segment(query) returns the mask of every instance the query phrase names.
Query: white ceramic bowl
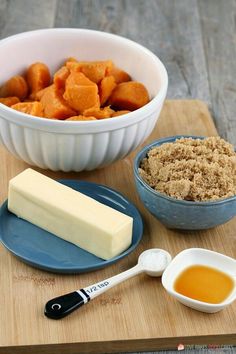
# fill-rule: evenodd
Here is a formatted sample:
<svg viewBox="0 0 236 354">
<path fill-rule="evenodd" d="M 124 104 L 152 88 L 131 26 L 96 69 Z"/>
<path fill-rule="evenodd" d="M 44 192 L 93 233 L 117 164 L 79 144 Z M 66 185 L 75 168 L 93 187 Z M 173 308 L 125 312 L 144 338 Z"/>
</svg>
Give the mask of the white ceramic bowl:
<svg viewBox="0 0 236 354">
<path fill-rule="evenodd" d="M 143 83 L 147 88 L 152 99 L 147 105 L 127 115 L 103 120 L 82 122 L 74 121 L 59 121 L 39 118 L 23 114 L 0 104 L 0 139 L 5 146 L 12 154 L 28 163 L 45 169 L 71 171 L 92 170 L 109 164 L 126 156 L 146 139 L 153 130 L 159 115 L 166 95 L 168 80 L 166 69 L 159 59 L 151 52 L 142 46 L 130 40 L 107 33 L 83 29 L 45 29 L 15 35 L 0 41 L 0 70 L 1 84 L 15 74 L 23 73 L 28 65 L 36 61 L 46 62 L 52 73 L 69 57 L 73 56 L 81 60 L 99 60 L 112 59 L 116 65 L 127 71 L 134 79 Z"/>
<path fill-rule="evenodd" d="M 167 292 L 174 297 L 179 301 L 185 305 L 199 311 L 210 313 L 214 313 L 220 311 L 235 300 L 236 300 L 236 260 L 232 258 L 216 252 L 210 250 L 198 248 L 191 248 L 183 251 L 178 254 L 167 267 L 162 276 L 162 283 Z M 235 283 L 233 291 L 229 295 L 223 302 L 215 304 L 199 301 L 182 295 L 174 290 L 174 284 L 176 279 L 181 272 L 188 267 L 192 266 L 195 265 L 202 265 L 211 267 L 219 270 L 227 274 L 233 278 Z"/>
</svg>

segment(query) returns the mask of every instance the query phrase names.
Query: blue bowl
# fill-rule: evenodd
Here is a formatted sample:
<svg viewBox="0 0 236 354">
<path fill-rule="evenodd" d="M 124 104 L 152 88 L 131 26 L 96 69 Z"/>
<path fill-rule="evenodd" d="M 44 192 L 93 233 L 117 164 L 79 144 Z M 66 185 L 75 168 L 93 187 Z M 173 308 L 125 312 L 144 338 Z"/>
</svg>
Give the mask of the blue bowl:
<svg viewBox="0 0 236 354">
<path fill-rule="evenodd" d="M 236 196 L 215 201 L 207 202 L 197 202 L 178 200 L 161 193 L 153 189 L 143 180 L 139 174 L 138 169 L 142 160 L 147 156 L 148 151 L 154 147 L 162 145 L 163 143 L 172 142 L 181 137 L 187 137 L 204 139 L 204 137 L 198 136 L 190 136 L 184 135 L 169 137 L 157 140 L 146 146 L 138 153 L 134 161 L 134 173 L 136 186 L 140 199 L 148 210 L 153 215 L 162 223 L 169 228 L 173 229 L 194 230 L 208 229 L 224 223 L 228 221 L 236 215 Z"/>
</svg>

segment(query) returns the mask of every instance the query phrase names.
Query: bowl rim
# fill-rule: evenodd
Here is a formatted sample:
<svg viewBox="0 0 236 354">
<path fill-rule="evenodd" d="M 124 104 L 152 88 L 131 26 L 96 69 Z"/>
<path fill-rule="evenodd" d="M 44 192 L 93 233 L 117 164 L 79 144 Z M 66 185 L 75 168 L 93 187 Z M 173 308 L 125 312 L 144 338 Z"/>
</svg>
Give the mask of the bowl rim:
<svg viewBox="0 0 236 354">
<path fill-rule="evenodd" d="M 139 151 L 135 157 L 134 162 L 133 169 L 135 178 L 139 181 L 142 186 L 150 192 L 157 197 L 167 200 L 171 202 L 181 204 L 187 206 L 198 206 L 205 207 L 223 204 L 231 202 L 236 200 L 236 195 L 229 197 L 213 201 L 194 201 L 180 200 L 169 196 L 159 192 L 155 190 L 146 183 L 141 177 L 138 171 L 139 166 L 141 161 L 151 148 L 155 146 L 159 146 L 164 143 L 176 141 L 178 139 L 183 138 L 204 139 L 208 136 L 202 136 L 188 135 L 182 134 L 184 135 L 176 135 L 162 138 L 156 140 L 145 146 Z"/>
<path fill-rule="evenodd" d="M 164 99 L 167 91 L 168 83 L 168 76 L 166 68 L 160 59 L 153 52 L 142 45 L 130 39 L 114 34 L 106 32 L 81 28 L 48 28 L 23 32 L 7 37 L 4 39 L 0 40 L 0 47 L 8 42 L 39 34 L 43 34 L 60 32 L 92 34 L 98 36 L 112 39 L 120 43 L 122 42 L 127 45 L 135 47 L 153 59 L 159 69 L 161 84 L 158 92 L 147 104 L 140 108 L 129 113 L 129 121 L 127 125 L 127 114 L 118 117 L 114 117 L 93 121 L 69 121 L 38 117 L 27 114 L 15 110 L 0 103 L 0 111 L 5 115 L 2 118 L 13 121 L 22 125 L 29 124 L 33 127 L 39 127 L 43 128 L 52 127 L 55 129 L 69 126 L 73 128 L 78 127 L 88 128 L 97 127 L 103 127 L 105 122 L 105 127 L 109 130 L 113 129 L 113 125 L 125 126 L 131 125 L 137 122 L 137 112 L 141 119 L 146 117 L 155 111 L 156 105 L 161 103 Z M 118 122 L 117 125 L 113 123 Z"/>
</svg>

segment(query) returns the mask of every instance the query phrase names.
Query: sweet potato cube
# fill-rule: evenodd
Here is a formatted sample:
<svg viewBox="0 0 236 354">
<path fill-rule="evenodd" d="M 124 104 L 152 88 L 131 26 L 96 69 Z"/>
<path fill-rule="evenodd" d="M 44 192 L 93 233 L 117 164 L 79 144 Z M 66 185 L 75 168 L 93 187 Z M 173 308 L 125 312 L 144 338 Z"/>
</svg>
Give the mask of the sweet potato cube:
<svg viewBox="0 0 236 354">
<path fill-rule="evenodd" d="M 82 72 L 85 76 L 95 83 L 99 83 L 105 76 L 106 75 L 108 70 L 109 70 L 113 67 L 113 63 L 110 59 L 105 61 L 101 61 L 85 62 L 67 62 L 66 64 L 68 68 L 72 71 Z"/>
<path fill-rule="evenodd" d="M 70 74 L 70 73 L 69 69 L 65 66 L 63 66 L 54 74 L 54 78 L 53 81 L 55 85 L 58 89 L 64 88 L 65 86 L 65 82 L 68 77 Z"/>
<path fill-rule="evenodd" d="M 63 96 L 66 101 L 69 105 L 71 107 L 81 113 L 88 108 L 96 106 L 99 107 L 99 101 L 98 90 L 96 86 L 85 86 L 75 85 L 71 85 L 67 87 Z"/>
<path fill-rule="evenodd" d="M 112 117 L 115 117 L 130 113 L 130 111 L 128 110 L 119 110 L 121 111 L 117 111 L 112 114 Z"/>
<path fill-rule="evenodd" d="M 28 92 L 28 88 L 27 84 L 25 80 L 22 76 L 18 75 L 12 77 L 7 81 L 0 87 L 0 97 L 4 97 L 2 98 L 9 97 L 13 97 L 13 96 L 17 97 L 21 100 L 22 100 L 26 97 Z"/>
<path fill-rule="evenodd" d="M 86 77 L 83 73 L 79 72 L 76 72 L 72 71 L 66 80 L 66 87 L 67 87 L 71 85 L 91 86 L 97 87 L 96 86 L 96 84 Z"/>
<path fill-rule="evenodd" d="M 5 98 L 0 98 L 0 103 L 4 104 L 5 105 L 10 107 L 11 106 L 15 104 L 20 102 L 19 98 L 17 97 L 7 97 Z"/>
<path fill-rule="evenodd" d="M 116 87 L 113 91 L 110 97 L 109 102 L 111 105 L 119 110 L 128 110 L 132 111 L 137 109 L 143 106 L 149 102 L 149 96 L 147 90 L 142 83 L 132 81 L 119 84 Z"/>
<path fill-rule="evenodd" d="M 101 106 L 103 106 L 110 96 L 112 92 L 116 86 L 116 84 L 115 80 L 113 76 L 106 76 L 108 77 L 104 77 L 101 82 L 100 85 L 99 89 L 100 101 Z"/>
<path fill-rule="evenodd" d="M 96 118 L 92 116 L 86 116 L 81 115 L 77 116 L 74 116 L 66 119 L 66 120 L 73 121 L 85 121 L 96 120 Z"/>
<path fill-rule="evenodd" d="M 53 81 L 56 87 L 56 88 L 60 89 L 65 87 L 65 82 L 68 77 L 70 75 L 70 71 L 69 70 L 66 66 L 62 66 L 54 75 L 54 77 Z"/>
<path fill-rule="evenodd" d="M 81 66 L 81 72 L 85 74 L 90 80 L 96 83 L 98 83 L 105 77 L 107 69 L 108 69 L 111 64 L 110 65 L 110 61 L 100 61 L 102 62 L 97 61 L 99 62 L 83 63 Z"/>
<path fill-rule="evenodd" d="M 39 91 L 35 94 L 35 100 L 36 100 L 40 101 L 42 97 L 48 88 L 49 89 L 52 85 L 49 86 Z"/>
<path fill-rule="evenodd" d="M 83 114 L 85 116 L 92 116 L 96 118 L 97 119 L 101 119 L 113 117 L 112 116 L 114 112 L 114 111 L 108 106 L 102 109 L 94 107 L 91 108 L 84 111 Z"/>
<path fill-rule="evenodd" d="M 63 65 L 65 65 L 70 62 L 75 62 L 75 63 L 79 61 L 77 59 L 73 57 L 68 57 L 70 58 L 66 59 L 65 64 Z"/>
<path fill-rule="evenodd" d="M 35 116 L 39 117 L 43 117 L 44 115 L 43 111 L 43 107 L 41 103 L 37 101 L 33 102 L 24 102 L 16 103 L 10 107 L 21 112 Z"/>
<path fill-rule="evenodd" d="M 97 85 L 88 79 L 83 73 L 77 72 L 72 72 L 69 76 L 66 81 L 65 90 L 63 97 L 69 105 L 71 107 L 80 113 L 89 108 L 94 107 L 99 107 L 100 103 L 98 93 L 98 89 Z"/>
<path fill-rule="evenodd" d="M 30 98 L 35 99 L 36 97 L 36 93 L 41 90 L 48 86 L 50 83 L 50 73 L 48 68 L 45 64 L 40 62 L 35 62 L 37 63 L 31 64 L 27 70 L 26 77 L 27 81 L 30 91 Z"/>
<path fill-rule="evenodd" d="M 67 103 L 64 99 L 62 95 L 62 91 L 57 89 L 55 85 L 51 85 L 51 86 L 47 88 L 42 96 L 40 101 L 42 104 L 44 111 L 44 113 L 45 117 L 50 118 L 56 118 L 62 120 L 72 116 L 76 115 L 76 113 Z"/>
<path fill-rule="evenodd" d="M 80 69 L 81 67 L 78 61 L 72 61 L 68 60 L 65 62 L 65 66 L 71 71 L 69 72 L 80 72 Z"/>
<path fill-rule="evenodd" d="M 127 82 L 131 80 L 131 78 L 129 74 L 123 70 L 115 66 L 113 66 L 108 70 L 107 75 L 115 77 L 114 78 L 116 83 L 118 84 L 123 82 Z"/>
</svg>

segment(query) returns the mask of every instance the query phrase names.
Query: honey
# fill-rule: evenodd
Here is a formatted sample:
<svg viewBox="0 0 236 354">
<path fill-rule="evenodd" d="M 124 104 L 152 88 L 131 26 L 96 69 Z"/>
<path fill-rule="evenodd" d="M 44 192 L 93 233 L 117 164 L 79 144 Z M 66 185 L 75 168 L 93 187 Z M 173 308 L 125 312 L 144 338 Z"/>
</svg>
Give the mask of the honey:
<svg viewBox="0 0 236 354">
<path fill-rule="evenodd" d="M 189 267 L 182 271 L 175 281 L 174 286 L 174 290 L 179 293 L 187 297 L 200 301 L 215 304 L 221 303 L 229 296 L 233 289 L 235 285 L 233 278 L 221 271 L 217 269 L 206 266 L 200 265 L 195 265 Z"/>
</svg>

